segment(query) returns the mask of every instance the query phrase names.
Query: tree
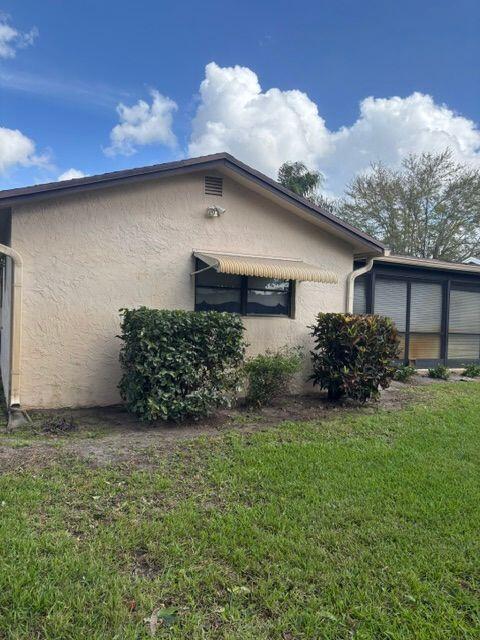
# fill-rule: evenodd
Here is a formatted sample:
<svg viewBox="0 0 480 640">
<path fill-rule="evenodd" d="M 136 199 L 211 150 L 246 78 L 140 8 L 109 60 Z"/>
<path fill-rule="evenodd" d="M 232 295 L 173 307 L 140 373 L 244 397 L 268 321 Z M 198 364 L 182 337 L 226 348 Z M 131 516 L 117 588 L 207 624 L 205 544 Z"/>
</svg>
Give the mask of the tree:
<svg viewBox="0 0 480 640">
<path fill-rule="evenodd" d="M 316 205 L 332 213 L 335 203 L 319 192 L 324 180 L 323 175 L 319 172 L 309 170 L 303 162 L 286 162 L 282 164 L 278 172 L 278 182 L 298 195 L 302 196 Z"/>
<path fill-rule="evenodd" d="M 337 215 L 385 243 L 393 252 L 405 255 L 454 261 L 461 261 L 480 252 L 480 171 L 455 162 L 451 150 L 438 153 L 426 153 L 408 156 L 397 170 L 387 167 L 381 163 L 373 164 L 370 171 L 356 177 L 347 188 L 345 197 L 337 204 L 336 211 Z"/>
</svg>

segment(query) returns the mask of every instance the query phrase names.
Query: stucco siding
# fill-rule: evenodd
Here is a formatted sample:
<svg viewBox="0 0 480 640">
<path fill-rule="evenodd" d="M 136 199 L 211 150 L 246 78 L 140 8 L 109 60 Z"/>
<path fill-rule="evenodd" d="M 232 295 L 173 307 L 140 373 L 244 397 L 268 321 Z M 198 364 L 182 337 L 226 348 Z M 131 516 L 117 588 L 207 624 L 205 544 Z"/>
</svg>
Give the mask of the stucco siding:
<svg viewBox="0 0 480 640">
<path fill-rule="evenodd" d="M 125 185 L 16 206 L 12 222 L 12 245 L 24 258 L 24 298 L 22 364 L 22 403 L 28 407 L 45 407 L 108 405 L 119 401 L 117 386 L 120 375 L 118 360 L 119 308 L 143 305 L 160 308 L 194 309 L 194 293 L 192 249 L 198 249 L 297 258 L 322 266 L 338 274 L 339 285 L 297 283 L 296 318 L 244 318 L 251 353 L 288 344 L 308 344 L 307 326 L 319 310 L 343 311 L 345 303 L 345 280 L 352 267 L 352 250 L 349 245 L 281 208 L 270 200 L 225 177 L 223 197 L 204 196 L 203 173 L 192 174 L 132 185 Z M 221 218 L 206 219 L 206 206 L 216 203 L 228 209 Z"/>
</svg>

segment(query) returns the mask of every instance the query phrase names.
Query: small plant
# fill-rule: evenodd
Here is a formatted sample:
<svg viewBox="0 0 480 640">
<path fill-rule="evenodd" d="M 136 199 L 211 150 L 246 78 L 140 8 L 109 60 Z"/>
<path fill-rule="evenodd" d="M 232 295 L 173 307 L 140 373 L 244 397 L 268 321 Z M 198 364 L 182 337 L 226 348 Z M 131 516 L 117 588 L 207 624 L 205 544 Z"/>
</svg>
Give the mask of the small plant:
<svg viewBox="0 0 480 640">
<path fill-rule="evenodd" d="M 439 364 L 434 367 L 428 369 L 428 377 L 435 379 L 448 380 L 450 376 L 450 369 L 443 364 Z"/>
<path fill-rule="evenodd" d="M 412 378 L 416 373 L 416 368 L 410 365 L 400 365 L 395 371 L 393 379 L 400 382 L 406 382 Z"/>
<path fill-rule="evenodd" d="M 380 388 L 387 388 L 395 373 L 393 362 L 398 356 L 399 343 L 397 331 L 391 319 L 375 315 L 359 315 L 335 313 L 319 313 L 316 324 L 310 327 L 315 344 L 312 354 L 313 373 L 310 378 L 314 384 L 328 390 L 329 400 L 335 400 L 344 396 L 362 402 L 371 397 L 378 397 Z"/>
<path fill-rule="evenodd" d="M 480 377 L 480 366 L 479 364 L 471 363 L 471 364 L 467 365 L 463 372 L 463 376 L 467 377 L 472 378 Z"/>
<path fill-rule="evenodd" d="M 144 421 L 164 420 L 179 421 L 187 419 L 197 419 L 211 414 L 219 407 L 228 405 L 237 390 L 245 351 L 243 320 L 236 314 L 211 311 L 200 312 L 176 310 L 162 310 L 142 308 L 122 311 L 121 339 L 123 343 L 120 356 L 123 373 L 119 386 L 121 396 L 126 404 L 127 409 Z"/>
<path fill-rule="evenodd" d="M 276 351 L 267 350 L 266 354 L 260 354 L 248 360 L 244 367 L 248 382 L 248 386 L 246 398 L 248 404 L 259 407 L 266 405 L 287 391 L 293 377 L 302 367 L 302 350 L 298 347 L 284 347 Z"/>
</svg>

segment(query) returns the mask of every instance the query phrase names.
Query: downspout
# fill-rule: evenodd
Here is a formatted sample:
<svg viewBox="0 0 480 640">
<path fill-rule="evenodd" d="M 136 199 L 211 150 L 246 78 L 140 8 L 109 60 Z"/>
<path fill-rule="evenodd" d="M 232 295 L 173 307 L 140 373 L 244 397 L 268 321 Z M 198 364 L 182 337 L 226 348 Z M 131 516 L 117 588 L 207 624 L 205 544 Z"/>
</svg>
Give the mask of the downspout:
<svg viewBox="0 0 480 640">
<path fill-rule="evenodd" d="M 6 399 L 8 407 L 9 417 L 9 427 L 16 426 L 20 424 L 29 421 L 27 414 L 21 410 L 20 391 L 21 349 L 22 307 L 23 265 L 23 260 L 20 254 L 12 248 L 6 245 L 0 244 L 0 252 L 12 259 L 13 263 L 13 279 L 11 309 L 10 353 L 10 380 L 9 397 Z"/>
<path fill-rule="evenodd" d="M 383 256 L 378 256 L 370 258 L 367 262 L 365 266 L 351 272 L 347 278 L 346 301 L 346 313 L 353 313 L 354 291 L 354 286 L 356 278 L 363 275 L 371 270 L 373 266 L 374 261 L 377 259 L 390 254 L 390 250 L 386 249 L 384 252 Z"/>
</svg>

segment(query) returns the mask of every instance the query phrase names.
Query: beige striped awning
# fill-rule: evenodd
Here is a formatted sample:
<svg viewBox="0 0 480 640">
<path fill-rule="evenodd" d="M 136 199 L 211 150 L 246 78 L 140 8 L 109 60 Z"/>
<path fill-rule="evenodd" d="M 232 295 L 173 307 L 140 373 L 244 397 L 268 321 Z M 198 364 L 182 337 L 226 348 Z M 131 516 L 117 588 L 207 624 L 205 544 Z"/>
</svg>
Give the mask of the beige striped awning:
<svg viewBox="0 0 480 640">
<path fill-rule="evenodd" d="M 250 276 L 288 280 L 307 281 L 336 284 L 338 280 L 336 274 L 318 267 L 296 259 L 273 258 L 205 252 L 194 251 L 195 256 L 220 273 Z"/>
</svg>

